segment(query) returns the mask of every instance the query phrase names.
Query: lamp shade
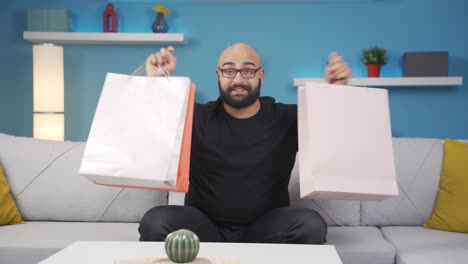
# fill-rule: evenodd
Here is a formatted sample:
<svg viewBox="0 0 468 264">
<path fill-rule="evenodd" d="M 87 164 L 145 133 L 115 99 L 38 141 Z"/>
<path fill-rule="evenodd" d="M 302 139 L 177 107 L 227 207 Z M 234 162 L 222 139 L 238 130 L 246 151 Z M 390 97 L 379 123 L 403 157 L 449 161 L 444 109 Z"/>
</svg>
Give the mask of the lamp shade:
<svg viewBox="0 0 468 264">
<path fill-rule="evenodd" d="M 33 129 L 34 133 L 34 138 L 44 139 L 49 140 L 55 140 L 64 141 L 64 114 L 48 114 L 34 113 L 33 118 L 34 125 Z"/>
<path fill-rule="evenodd" d="M 37 138 L 53 140 L 64 140 L 64 77 L 63 54 L 63 47 L 50 44 L 33 45 L 33 101 L 34 115 L 33 136 Z"/>
</svg>

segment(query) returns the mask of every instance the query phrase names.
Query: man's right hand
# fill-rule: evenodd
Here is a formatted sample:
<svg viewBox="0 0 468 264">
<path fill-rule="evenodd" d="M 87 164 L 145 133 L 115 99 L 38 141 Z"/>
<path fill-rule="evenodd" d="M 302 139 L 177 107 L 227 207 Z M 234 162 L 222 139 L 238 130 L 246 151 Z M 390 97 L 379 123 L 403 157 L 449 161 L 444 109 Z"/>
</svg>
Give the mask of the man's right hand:
<svg viewBox="0 0 468 264">
<path fill-rule="evenodd" d="M 174 47 L 170 46 L 166 48 L 161 48 L 159 52 L 152 54 L 147 58 L 146 63 L 146 76 L 165 76 L 160 67 L 164 69 L 165 74 L 172 75 L 176 68 L 176 58 L 173 54 L 174 50 Z"/>
</svg>

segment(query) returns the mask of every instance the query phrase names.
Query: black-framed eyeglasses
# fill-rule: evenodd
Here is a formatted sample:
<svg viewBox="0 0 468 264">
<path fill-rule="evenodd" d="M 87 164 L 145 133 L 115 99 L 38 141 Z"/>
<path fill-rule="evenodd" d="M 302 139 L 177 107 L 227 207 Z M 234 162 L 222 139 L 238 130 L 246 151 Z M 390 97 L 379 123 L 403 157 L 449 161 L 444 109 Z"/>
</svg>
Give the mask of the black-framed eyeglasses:
<svg viewBox="0 0 468 264">
<path fill-rule="evenodd" d="M 246 68 L 237 70 L 239 69 L 230 68 L 222 69 L 219 66 L 218 68 L 221 72 L 223 77 L 228 78 L 233 78 L 238 74 L 236 73 L 240 72 L 243 78 L 251 78 L 255 77 L 256 73 L 263 68 L 260 66 L 259 68 L 255 69 Z"/>
</svg>

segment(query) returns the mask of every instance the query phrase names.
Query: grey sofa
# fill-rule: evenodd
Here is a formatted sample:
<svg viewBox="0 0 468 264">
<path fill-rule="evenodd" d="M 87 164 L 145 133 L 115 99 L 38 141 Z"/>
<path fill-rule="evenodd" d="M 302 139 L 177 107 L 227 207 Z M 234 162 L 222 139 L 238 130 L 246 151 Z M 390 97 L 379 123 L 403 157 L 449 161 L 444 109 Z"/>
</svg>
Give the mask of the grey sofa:
<svg viewBox="0 0 468 264">
<path fill-rule="evenodd" d="M 108 240 L 137 241 L 139 237 L 137 230 L 139 221 L 147 210 L 157 205 L 182 203 L 183 195 L 174 193 L 100 186 L 93 184 L 77 173 L 84 148 L 85 142 L 53 142 L 0 134 L 0 159 L 18 207 L 27 224 L 0 226 L 0 263 L 37 263 L 74 242 L 80 240 Z M 327 241 L 335 246 L 344 264 L 394 264 L 468 263 L 468 234 L 425 229 L 421 226 L 431 214 L 437 194 L 443 154 L 443 140 L 414 138 L 393 138 L 396 167 L 400 196 L 379 202 L 324 200 L 300 200 L 297 166 L 293 169 L 290 187 L 292 206 L 314 208 L 325 218 L 329 225 Z"/>
</svg>

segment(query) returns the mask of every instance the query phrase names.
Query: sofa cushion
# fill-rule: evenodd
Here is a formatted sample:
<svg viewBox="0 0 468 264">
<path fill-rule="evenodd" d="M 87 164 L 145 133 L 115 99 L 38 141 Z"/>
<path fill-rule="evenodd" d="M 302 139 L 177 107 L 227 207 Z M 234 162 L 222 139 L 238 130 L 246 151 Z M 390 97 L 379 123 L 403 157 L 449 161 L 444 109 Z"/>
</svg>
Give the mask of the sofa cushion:
<svg viewBox="0 0 468 264">
<path fill-rule="evenodd" d="M 84 240 L 87 241 L 139 241 L 138 223 L 114 223 L 60 222 L 27 222 L 25 224 L 19 225 L 3 226 L 0 230 L 0 259 L 7 261 L 4 263 L 36 263 L 55 253 L 76 241 Z"/>
<path fill-rule="evenodd" d="M 289 192 L 292 207 L 300 207 L 311 208 L 318 212 L 325 220 L 329 226 L 359 225 L 360 221 L 360 205 L 359 201 L 339 200 L 320 200 L 302 199 L 300 198 L 299 189 L 298 162 L 297 155 L 296 157 L 296 163 L 292 171 L 289 186 Z M 174 205 L 183 205 L 185 195 L 184 193 L 170 192 L 169 194 L 168 203 Z"/>
<path fill-rule="evenodd" d="M 85 144 L 81 142 L 59 142 L 12 136 L 0 134 L 0 157 L 9 180 L 10 186 L 13 193 L 17 198 L 16 203 L 25 220 L 67 221 L 102 221 L 125 222 L 139 222 L 145 212 L 156 205 L 167 204 L 167 193 L 165 192 L 102 186 L 96 185 L 86 179 L 78 173 Z"/>
<path fill-rule="evenodd" d="M 413 226 L 390 226 L 381 228 L 384 237 L 394 245 L 397 250 L 397 264 L 411 264 L 415 263 L 434 264 L 446 263 L 455 264 L 466 264 L 468 259 L 468 234 L 436 230 Z"/>
<path fill-rule="evenodd" d="M 468 209 L 467 211 L 468 198 L 468 143 L 447 139 L 446 138 L 444 146 L 444 155 L 439 189 L 436 204 L 432 215 L 424 225 L 424 227 L 442 230 L 458 232 L 464 232 L 468 233 Z"/>
<path fill-rule="evenodd" d="M 3 172 L 3 168 L 0 162 L 0 225 L 13 224 L 19 224 L 24 222 L 13 198 L 11 195 L 9 186 L 6 178 Z"/>
<path fill-rule="evenodd" d="M 171 205 L 184 205 L 185 193 L 179 192 L 169 192 L 168 197 L 168 204 Z"/>
<path fill-rule="evenodd" d="M 393 143 L 397 181 L 399 188 L 399 196 L 381 201 L 363 201 L 361 211 L 361 224 L 375 226 L 402 225 L 422 225 L 431 214 L 436 199 L 439 182 L 442 161 L 443 149 L 443 141 L 436 139 L 408 138 L 393 138 Z"/>
<path fill-rule="evenodd" d="M 358 226 L 336 227 L 328 227 L 327 244 L 334 245 L 343 263 L 344 264 L 373 264 L 377 263 L 382 264 L 393 264 L 395 259 L 395 248 L 387 241 L 383 237 L 379 229 L 375 227 Z"/>
</svg>

